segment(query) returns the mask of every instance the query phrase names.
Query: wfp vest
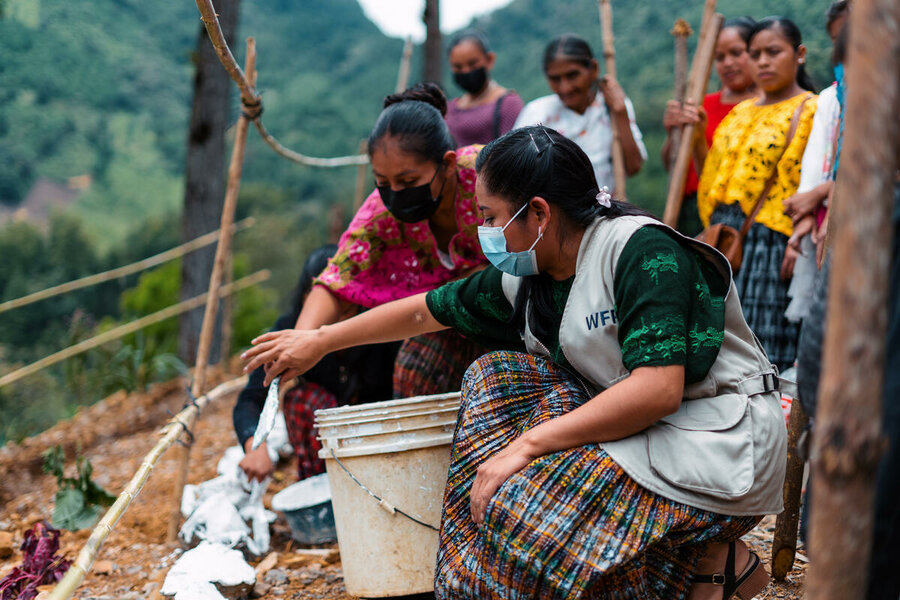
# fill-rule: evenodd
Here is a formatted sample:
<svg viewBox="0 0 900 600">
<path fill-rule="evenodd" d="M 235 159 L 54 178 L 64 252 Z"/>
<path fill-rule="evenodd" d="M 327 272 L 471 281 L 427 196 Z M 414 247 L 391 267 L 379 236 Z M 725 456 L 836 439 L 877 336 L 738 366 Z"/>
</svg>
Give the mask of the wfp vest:
<svg viewBox="0 0 900 600">
<path fill-rule="evenodd" d="M 600 443 L 612 459 L 642 486 L 669 499 L 702 509 L 730 515 L 761 515 L 781 512 L 787 441 L 776 371 L 744 319 L 727 260 L 716 249 L 681 235 L 689 249 L 714 266 L 730 286 L 725 299 L 724 338 L 716 360 L 703 380 L 685 386 L 684 398 L 678 410 L 643 431 L 626 438 Z M 575 278 L 564 309 L 559 332 L 560 349 L 592 395 L 628 377 L 619 344 L 613 284 L 619 256 L 632 235 L 644 225 L 673 230 L 648 217 L 628 216 L 611 219 L 599 217 L 586 229 L 578 251 Z M 529 353 L 550 359 L 550 352 L 533 334 L 528 322 L 529 305 L 522 337 Z M 504 294 L 513 306 L 522 279 L 504 274 L 502 281 Z"/>
</svg>

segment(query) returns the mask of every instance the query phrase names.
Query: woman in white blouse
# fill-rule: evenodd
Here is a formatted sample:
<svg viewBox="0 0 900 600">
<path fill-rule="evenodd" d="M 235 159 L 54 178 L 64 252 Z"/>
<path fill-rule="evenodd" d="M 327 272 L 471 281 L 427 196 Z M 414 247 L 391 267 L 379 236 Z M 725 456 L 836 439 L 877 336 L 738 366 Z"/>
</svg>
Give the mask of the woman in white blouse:
<svg viewBox="0 0 900 600">
<path fill-rule="evenodd" d="M 614 126 L 622 147 L 626 173 L 631 176 L 638 172 L 647 156 L 641 133 L 636 124 L 633 105 L 616 80 L 607 76 L 598 79 L 599 66 L 589 45 L 583 38 L 573 34 L 566 34 L 551 41 L 544 52 L 543 69 L 549 85 L 554 94 L 535 99 L 527 104 L 518 116 L 515 127 L 540 124 L 554 129 L 577 143 L 591 160 L 599 186 L 614 189 L 614 180 L 612 166 L 612 139 Z"/>
</svg>

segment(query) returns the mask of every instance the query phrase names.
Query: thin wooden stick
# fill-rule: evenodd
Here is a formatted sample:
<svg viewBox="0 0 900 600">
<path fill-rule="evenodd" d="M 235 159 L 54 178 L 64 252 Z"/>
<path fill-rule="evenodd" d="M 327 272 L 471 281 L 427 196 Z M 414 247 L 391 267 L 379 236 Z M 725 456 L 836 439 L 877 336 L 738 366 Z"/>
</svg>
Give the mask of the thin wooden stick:
<svg viewBox="0 0 900 600">
<path fill-rule="evenodd" d="M 242 104 L 252 112 L 252 118 L 261 137 L 275 152 L 291 161 L 309 166 L 322 167 L 336 167 L 360 164 L 368 161 L 368 156 L 349 156 L 333 158 L 317 158 L 304 155 L 286 148 L 267 132 L 260 116 L 262 109 L 262 100 L 255 88 L 255 81 L 251 83 L 236 61 L 224 37 L 212 0 L 195 0 L 211 42 L 221 63 L 240 90 Z"/>
<path fill-rule="evenodd" d="M 799 521 L 804 463 L 797 450 L 797 444 L 808 422 L 808 418 L 799 399 L 794 398 L 791 407 L 788 431 L 788 445 L 787 464 L 783 491 L 784 511 L 777 516 L 771 555 L 772 575 L 778 581 L 783 581 L 791 570 L 795 559 Z"/>
<path fill-rule="evenodd" d="M 394 92 L 399 93 L 407 89 L 411 68 L 411 60 L 413 48 L 412 40 L 410 36 L 407 36 L 401 58 L 398 74 L 397 83 Z M 365 154 L 361 150 L 360 154 Z"/>
<path fill-rule="evenodd" d="M 208 293 L 184 301 L 110 330 L 52 354 L 26 366 L 6 374 L 0 377 L 0 388 L 10 384 L 50 366 L 94 348 L 98 347 L 149 326 L 202 306 L 206 302 Z M 219 290 L 219 296 L 231 294 L 269 278 L 270 274 L 266 269 L 237 281 L 230 287 L 224 287 Z"/>
<path fill-rule="evenodd" d="M 599 0 L 599 9 L 603 41 L 603 50 L 606 74 L 613 79 L 617 79 L 613 30 L 612 11 L 610 0 Z M 626 175 L 623 152 L 619 135 L 614 124 L 612 124 L 612 114 L 610 118 L 612 134 L 612 156 L 615 191 L 616 198 L 623 200 L 626 198 Z"/>
<path fill-rule="evenodd" d="M 206 385 L 206 372 L 214 334 L 219 302 L 216 292 L 222 284 L 224 268 L 231 244 L 230 228 L 234 218 L 240 185 L 247 134 L 250 121 L 243 112 L 237 122 L 234 144 L 229 167 L 228 178 L 220 225 L 220 233 L 209 283 L 209 290 L 202 323 L 191 388 L 192 395 L 197 398 L 204 392 Z M 183 447 L 175 480 L 175 487 L 167 538 L 169 542 L 175 541 L 181 516 L 180 507 L 183 487 L 187 477 L 190 443 L 186 443 Z M 246 70 L 249 85 L 254 86 L 256 78 L 256 54 L 254 37 L 247 38 Z"/>
<path fill-rule="evenodd" d="M 692 64 L 686 95 L 686 100 L 697 106 L 701 105 L 709 80 L 714 54 L 716 40 L 724 18 L 721 14 L 714 14 L 707 22 L 706 30 L 701 30 L 699 41 Z M 683 193 L 688 167 L 692 158 L 692 152 L 694 133 L 694 124 L 684 125 L 676 159 L 671 172 L 663 221 L 671 227 L 675 227 L 681 208 Z"/>
<path fill-rule="evenodd" d="M 48 298 L 112 280 L 145 270 L 174 259 L 215 242 L 218 238 L 219 229 L 158 254 L 136 262 L 113 269 L 54 286 L 19 298 L 0 303 L 0 313 L 22 307 Z M 252 216 L 234 224 L 234 232 L 251 227 L 256 222 Z"/>
<path fill-rule="evenodd" d="M 900 36 L 900 4 L 895 0 L 854 0 L 849 25 L 844 139 L 829 218 L 829 230 L 833 232 L 827 318 L 811 466 L 813 475 L 810 532 L 810 568 L 807 579 L 807 597 L 813 600 L 833 600 L 866 597 L 872 541 L 874 496 L 878 465 L 885 445 L 882 430 L 883 379 L 890 277 L 894 180 L 900 149 Z"/>
<path fill-rule="evenodd" d="M 366 182 L 367 168 L 365 164 L 361 164 L 357 169 L 357 173 L 355 185 L 354 206 L 354 212 L 360 208 L 365 200 L 366 196 Z M 367 154 L 367 139 L 360 140 L 359 149 L 360 154 Z"/>
<path fill-rule="evenodd" d="M 231 394 L 244 387 L 248 379 L 246 375 L 222 384 L 196 400 L 196 406 L 190 405 L 173 417 L 162 430 L 163 436 L 144 458 L 139 468 L 113 504 L 95 527 L 76 559 L 60 582 L 54 587 L 49 596 L 50 600 L 69 600 L 90 570 L 106 539 L 126 511 L 133 499 L 137 497 L 150 476 L 156 464 L 163 454 L 179 437 L 183 432 L 182 424 L 192 420 L 199 410 L 215 400 Z"/>
<path fill-rule="evenodd" d="M 674 38 L 674 100 L 683 105 L 687 82 L 687 39 L 694 33 L 686 20 L 680 18 L 675 21 L 670 33 Z M 674 164 L 680 144 L 682 129 L 676 128 L 671 132 L 669 165 Z"/>
</svg>

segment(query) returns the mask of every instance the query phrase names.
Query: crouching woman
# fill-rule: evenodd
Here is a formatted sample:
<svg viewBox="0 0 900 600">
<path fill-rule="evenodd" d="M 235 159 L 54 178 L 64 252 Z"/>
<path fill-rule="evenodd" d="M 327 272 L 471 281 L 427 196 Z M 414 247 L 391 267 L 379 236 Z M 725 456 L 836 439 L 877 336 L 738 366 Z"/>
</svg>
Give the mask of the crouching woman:
<svg viewBox="0 0 900 600">
<path fill-rule="evenodd" d="M 439 598 L 607 597 L 612 598 L 750 598 L 767 583 L 766 570 L 739 539 L 765 514 L 780 511 L 786 439 L 774 369 L 744 320 L 727 262 L 711 248 L 683 237 L 629 205 L 613 201 L 598 189 L 589 159 L 574 142 L 542 126 L 515 130 L 488 145 L 477 158 L 477 194 L 485 225 L 478 230 L 482 248 L 493 267 L 426 293 L 384 305 L 347 321 L 312 331 L 273 332 L 260 337 L 245 355 L 249 369 L 267 363 L 269 379 L 287 369 L 307 370 L 328 352 L 353 345 L 387 341 L 452 327 L 495 350 L 477 360 L 466 373 L 443 509 L 435 585 Z"/>
</svg>

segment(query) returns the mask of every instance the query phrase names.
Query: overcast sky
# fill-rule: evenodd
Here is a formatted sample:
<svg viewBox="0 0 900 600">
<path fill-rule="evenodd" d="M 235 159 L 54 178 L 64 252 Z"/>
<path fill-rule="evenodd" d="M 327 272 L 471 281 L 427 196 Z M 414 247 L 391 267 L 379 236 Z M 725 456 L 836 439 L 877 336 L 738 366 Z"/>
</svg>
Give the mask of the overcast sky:
<svg viewBox="0 0 900 600">
<path fill-rule="evenodd" d="M 425 39 L 425 28 L 421 18 L 424 10 L 425 0 L 358 0 L 365 13 L 386 35 L 404 38 L 410 34 L 417 43 Z M 508 4 L 513 0 L 442 0 L 440 20 L 442 32 L 448 33 L 456 30 L 468 23 L 472 17 L 489 12 Z"/>
</svg>

